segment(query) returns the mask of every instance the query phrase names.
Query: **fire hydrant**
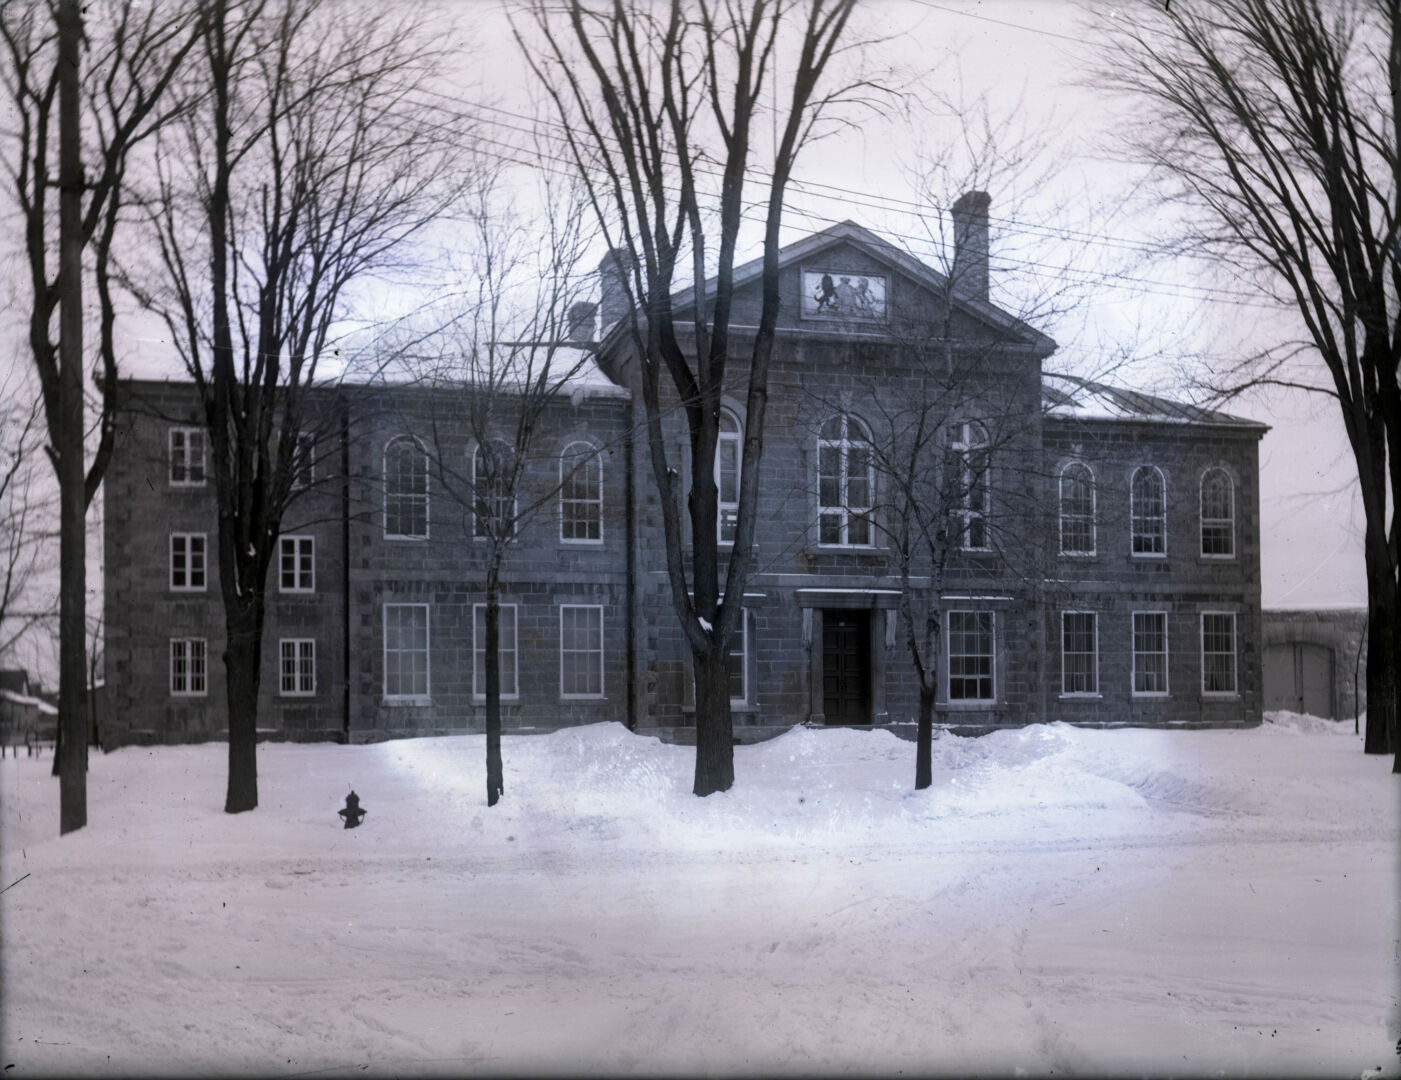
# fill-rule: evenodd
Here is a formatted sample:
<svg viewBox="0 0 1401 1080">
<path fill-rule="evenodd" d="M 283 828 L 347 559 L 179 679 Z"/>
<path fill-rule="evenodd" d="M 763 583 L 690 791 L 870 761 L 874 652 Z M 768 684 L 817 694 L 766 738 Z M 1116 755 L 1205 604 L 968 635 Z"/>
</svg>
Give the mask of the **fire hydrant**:
<svg viewBox="0 0 1401 1080">
<path fill-rule="evenodd" d="M 357 827 L 368 812 L 359 806 L 359 799 L 357 794 L 352 790 L 346 798 L 346 806 L 337 812 L 344 820 L 344 828 L 349 829 Z"/>
</svg>

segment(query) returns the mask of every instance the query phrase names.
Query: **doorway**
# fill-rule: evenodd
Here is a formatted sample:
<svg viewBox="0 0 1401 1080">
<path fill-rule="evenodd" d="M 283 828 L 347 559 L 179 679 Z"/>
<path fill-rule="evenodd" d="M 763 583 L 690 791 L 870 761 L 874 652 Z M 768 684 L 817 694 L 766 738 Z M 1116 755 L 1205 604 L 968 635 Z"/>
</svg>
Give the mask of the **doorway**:
<svg viewBox="0 0 1401 1080">
<path fill-rule="evenodd" d="M 839 610 L 822 610 L 822 666 L 823 712 L 825 723 L 833 725 L 869 725 L 871 721 L 871 678 L 870 611 Z"/>
</svg>

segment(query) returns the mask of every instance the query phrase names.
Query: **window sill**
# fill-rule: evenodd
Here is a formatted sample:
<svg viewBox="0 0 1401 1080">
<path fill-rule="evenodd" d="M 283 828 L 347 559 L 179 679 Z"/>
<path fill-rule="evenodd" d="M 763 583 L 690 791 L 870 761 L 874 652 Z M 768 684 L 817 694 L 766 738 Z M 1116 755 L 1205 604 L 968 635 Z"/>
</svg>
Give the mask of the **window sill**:
<svg viewBox="0 0 1401 1080">
<path fill-rule="evenodd" d="M 278 695 L 279 700 L 313 700 L 317 695 L 315 691 L 307 692 L 291 692 L 281 691 Z"/>
<path fill-rule="evenodd" d="M 563 546 L 574 547 L 603 548 L 605 542 L 602 538 L 596 539 L 569 539 L 561 537 L 558 542 Z"/>
<path fill-rule="evenodd" d="M 207 482 L 202 481 L 198 482 L 184 482 L 172 480 L 168 482 L 169 489 L 181 490 L 202 489 L 208 487 Z"/>
<path fill-rule="evenodd" d="M 176 587 L 172 586 L 169 590 L 170 593 L 178 595 L 202 595 L 208 592 L 207 587 L 199 587 L 195 588 L 183 587 Z"/>
<path fill-rule="evenodd" d="M 845 544 L 823 543 L 819 542 L 816 546 L 816 550 L 825 553 L 881 554 L 886 550 L 882 547 L 874 544 Z"/>
<path fill-rule="evenodd" d="M 195 699 L 195 700 L 207 698 L 208 694 L 207 691 L 197 692 L 185 692 L 171 691 L 170 696 L 177 699 L 188 700 Z"/>
<path fill-rule="evenodd" d="M 594 694 L 572 695 L 560 694 L 558 700 L 562 702 L 599 701 L 607 701 L 607 694 Z"/>
<path fill-rule="evenodd" d="M 404 707 L 427 706 L 432 704 L 431 696 L 396 696 L 392 697 L 387 695 L 382 698 L 383 705 L 391 707 Z"/>
<path fill-rule="evenodd" d="M 1233 554 L 1203 554 L 1198 557 L 1200 562 L 1234 562 L 1237 557 Z"/>
<path fill-rule="evenodd" d="M 421 536 L 401 534 L 383 534 L 383 540 L 391 542 L 405 541 L 412 542 L 426 542 L 429 538 L 427 534 Z"/>
<path fill-rule="evenodd" d="M 315 587 L 303 589 L 299 588 L 278 588 L 278 595 L 283 596 L 314 596 L 316 593 Z"/>
<path fill-rule="evenodd" d="M 1085 560 L 1097 558 L 1097 551 L 1059 551 L 1059 556 L 1063 558 Z"/>
<path fill-rule="evenodd" d="M 1160 560 L 1164 560 L 1168 557 L 1166 552 L 1130 552 L 1129 554 L 1131 559 Z"/>
<path fill-rule="evenodd" d="M 1063 693 L 1058 695 L 1058 699 L 1064 701 L 1098 701 L 1103 700 L 1103 695 L 1099 693 Z"/>
<path fill-rule="evenodd" d="M 1162 701 L 1169 700 L 1171 696 L 1170 692 L 1131 692 L 1131 700 L 1136 701 Z"/>
<path fill-rule="evenodd" d="M 504 694 L 500 695 L 498 700 L 502 704 L 514 704 L 520 702 L 520 695 L 518 693 L 509 695 Z M 487 699 L 486 695 L 473 694 L 471 700 L 474 705 L 485 706 Z"/>
<path fill-rule="evenodd" d="M 943 707 L 956 711 L 976 711 L 999 707 L 1000 703 L 997 699 L 980 699 L 976 700 L 964 699 L 955 699 L 943 703 Z"/>
<path fill-rule="evenodd" d="M 1240 696 L 1238 692 L 1209 692 L 1203 691 L 1200 696 L 1200 700 L 1207 703 L 1215 702 L 1222 703 L 1236 702 L 1240 700 Z"/>
</svg>

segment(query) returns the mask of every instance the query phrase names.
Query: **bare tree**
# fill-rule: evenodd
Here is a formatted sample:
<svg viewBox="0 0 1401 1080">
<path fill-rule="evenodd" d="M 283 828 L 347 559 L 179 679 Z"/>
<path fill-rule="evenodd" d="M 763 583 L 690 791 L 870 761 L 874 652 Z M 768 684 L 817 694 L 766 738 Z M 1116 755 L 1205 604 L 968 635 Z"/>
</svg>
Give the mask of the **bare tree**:
<svg viewBox="0 0 1401 1080">
<path fill-rule="evenodd" d="M 44 498 L 36 475 L 41 442 L 41 402 L 28 393 L 17 370 L 0 379 L 0 658 L 10 653 L 21 638 L 53 613 L 38 606 L 27 588 L 39 566 L 47 529 L 51 529 L 49 500 Z"/>
<path fill-rule="evenodd" d="M 76 0 L 52 3 L 8 0 L 0 7 L 0 33 L 6 54 L 0 77 L 18 120 L 4 161 L 8 185 L 23 218 L 30 296 L 28 315 L 29 348 L 39 376 L 48 436 L 48 452 L 60 485 L 60 715 L 58 759 L 62 833 L 86 825 L 85 513 L 103 477 L 110 454 L 117 369 L 112 254 L 126 193 L 128 165 L 135 147 L 169 119 L 166 91 L 193 42 L 181 9 L 121 0 L 81 8 Z M 99 302 L 98 351 L 102 402 L 97 445 L 89 462 L 85 447 L 83 305 L 85 279 L 95 286 Z"/>
<path fill-rule="evenodd" d="M 629 299 L 620 334 L 637 362 L 653 475 L 660 497 L 671 593 L 695 670 L 697 744 L 694 793 L 703 797 L 733 784 L 733 727 L 729 704 L 728 644 L 740 620 L 744 582 L 750 572 L 769 373 L 779 302 L 779 235 L 788 183 L 799 152 L 828 108 L 853 89 L 823 90 L 824 77 L 843 44 L 853 0 L 820 0 L 803 6 L 783 0 L 661 5 L 622 2 L 592 5 L 576 0 L 560 5 L 541 1 L 532 8 L 542 50 L 521 44 L 566 127 L 570 153 L 613 251 L 611 275 Z M 775 143 L 757 202 L 763 222 L 762 302 L 753 331 L 733 327 L 735 258 L 742 218 L 750 204 L 745 187 L 758 177 L 756 145 L 770 92 L 778 102 L 776 65 L 784 57 L 782 104 L 775 104 Z M 719 444 L 722 394 L 734 367 L 743 383 L 746 413 L 733 541 L 722 587 L 716 478 L 710 468 Z M 686 504 L 691 527 L 687 552 L 679 474 L 667 452 L 664 419 L 670 411 L 665 394 L 676 400 L 685 418 L 692 469 Z M 714 213 L 704 188 L 712 164 L 722 174 Z M 694 290 L 679 301 L 673 294 L 687 276 Z"/>
<path fill-rule="evenodd" d="M 1401 397 L 1397 368 L 1401 353 L 1401 262 L 1397 233 L 1401 170 L 1396 89 L 1401 82 L 1401 5 L 1395 0 L 1224 0 L 1211 6 L 1145 4 L 1120 21 L 1104 60 L 1104 78 L 1152 110 L 1125 137 L 1130 152 L 1153 168 L 1165 194 L 1187 208 L 1185 245 L 1214 259 L 1295 316 L 1304 333 L 1212 371 L 1209 382 L 1222 397 L 1269 385 L 1303 389 L 1334 398 L 1355 458 L 1366 521 L 1365 552 L 1369 610 L 1366 752 L 1379 753 L 1401 748 L 1396 729 L 1401 682 L 1401 519 L 1393 512 L 1401 483 Z"/>
<path fill-rule="evenodd" d="M 209 434 L 219 515 L 218 566 L 225 619 L 229 738 L 229 771 L 225 810 L 234 814 L 257 807 L 256 725 L 267 573 L 299 470 L 299 432 L 308 418 L 308 396 L 336 321 L 345 316 L 353 283 L 392 268 L 408 240 L 436 218 L 456 180 L 451 133 L 406 93 L 419 80 L 430 77 L 438 60 L 416 15 L 312 0 L 217 0 L 200 8 L 198 58 L 183 89 L 189 106 L 182 124 L 161 133 L 158 173 L 147 206 L 161 271 L 141 292 L 143 302 L 163 317 L 198 390 Z"/>
</svg>

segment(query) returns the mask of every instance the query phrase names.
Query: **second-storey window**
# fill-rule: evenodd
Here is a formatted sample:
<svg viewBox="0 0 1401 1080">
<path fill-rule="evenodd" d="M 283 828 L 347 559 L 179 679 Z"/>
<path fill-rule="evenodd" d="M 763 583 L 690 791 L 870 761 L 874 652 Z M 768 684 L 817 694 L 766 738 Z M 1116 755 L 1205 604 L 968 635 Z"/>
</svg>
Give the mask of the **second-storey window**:
<svg viewBox="0 0 1401 1080">
<path fill-rule="evenodd" d="M 988 527 L 990 462 L 986 434 L 980 424 L 969 422 L 953 424 L 947 431 L 944 481 L 946 488 L 945 497 L 951 513 L 956 545 L 965 550 L 987 550 L 990 543 Z"/>
<path fill-rule="evenodd" d="M 1096 551 L 1094 477 L 1088 466 L 1073 461 L 1062 470 L 1059 481 L 1059 532 L 1061 553 L 1069 555 L 1094 555 Z"/>
<path fill-rule="evenodd" d="M 561 696 L 565 698 L 590 697 L 601 697 L 603 693 L 603 656 L 602 607 L 595 605 L 560 605 L 560 680 Z"/>
<path fill-rule="evenodd" d="M 279 687 L 281 696 L 311 696 L 315 694 L 315 639 L 296 639 L 284 638 L 279 641 Z"/>
<path fill-rule="evenodd" d="M 1229 476 L 1223 469 L 1213 468 L 1206 471 L 1202 477 L 1200 499 L 1201 554 L 1206 557 L 1229 558 L 1234 555 L 1233 485 Z"/>
<path fill-rule="evenodd" d="M 1062 612 L 1062 694 L 1068 696 L 1082 695 L 1093 696 L 1098 695 L 1097 665 L 1097 618 L 1095 613 L 1085 612 Z"/>
<path fill-rule="evenodd" d="M 990 612 L 964 611 L 950 611 L 948 615 L 948 684 L 950 701 L 990 701 L 994 699 L 994 615 Z"/>
<path fill-rule="evenodd" d="M 390 603 L 383 606 L 384 650 L 384 696 L 388 702 L 425 703 L 430 693 L 429 668 L 429 606 L 425 604 Z"/>
<path fill-rule="evenodd" d="M 1133 612 L 1132 617 L 1132 691 L 1134 695 L 1153 696 L 1166 696 L 1168 692 L 1168 637 L 1166 612 Z"/>
<path fill-rule="evenodd" d="M 203 486 L 206 482 L 206 432 L 200 427 L 171 427 L 169 431 L 169 485 L 174 486 Z"/>
<path fill-rule="evenodd" d="M 1162 474 L 1156 467 L 1144 465 L 1135 470 L 1131 483 L 1131 511 L 1132 553 L 1136 555 L 1162 555 L 1166 553 L 1166 513 L 1165 482 Z"/>
<path fill-rule="evenodd" d="M 502 699 L 517 699 L 519 695 L 518 670 L 517 605 L 499 605 L 498 634 L 498 663 L 500 695 Z M 473 695 L 475 700 L 484 700 L 486 695 L 486 604 L 475 604 L 473 610 L 474 621 L 473 642 Z"/>
<path fill-rule="evenodd" d="M 202 533 L 173 533 L 170 537 L 170 587 L 172 591 L 204 591 L 206 587 L 206 564 L 207 536 Z"/>
<path fill-rule="evenodd" d="M 195 638 L 172 638 L 170 642 L 170 693 L 176 696 L 202 696 L 207 694 L 207 644 L 205 639 Z"/>
<path fill-rule="evenodd" d="M 602 540 L 602 510 L 603 506 L 602 461 L 595 447 L 585 442 L 575 442 L 565 447 L 560 459 L 560 507 L 561 541 L 573 543 L 598 542 Z"/>
<path fill-rule="evenodd" d="M 860 421 L 843 414 L 827 421 L 821 428 L 818 441 L 819 543 L 826 545 L 864 546 L 872 543 L 870 516 L 873 502 L 874 474 L 869 437 Z"/>
<path fill-rule="evenodd" d="M 411 438 L 404 436 L 389 441 L 384 453 L 384 533 L 387 538 L 408 538 L 419 539 L 428 537 L 429 518 L 428 458 L 420 446 Z"/>
<path fill-rule="evenodd" d="M 736 534 L 739 504 L 739 492 L 742 454 L 742 431 L 738 420 L 729 410 L 721 409 L 714 470 L 717 492 L 717 521 L 718 541 L 722 544 L 733 544 Z"/>
<path fill-rule="evenodd" d="M 284 536 L 279 539 L 280 554 L 279 592 L 314 592 L 314 538 L 310 536 Z"/>
<path fill-rule="evenodd" d="M 498 540 L 509 539 L 514 533 L 517 508 L 514 493 L 516 478 L 515 457 L 512 448 L 502 440 L 493 440 L 478 446 L 473 455 L 473 510 L 474 536 L 478 538 L 494 537 Z"/>
<path fill-rule="evenodd" d="M 299 433 L 296 437 L 291 465 L 292 471 L 291 486 L 293 490 L 302 490 L 311 486 L 315 478 L 314 466 L 315 462 L 315 436 L 308 433 Z"/>
</svg>

